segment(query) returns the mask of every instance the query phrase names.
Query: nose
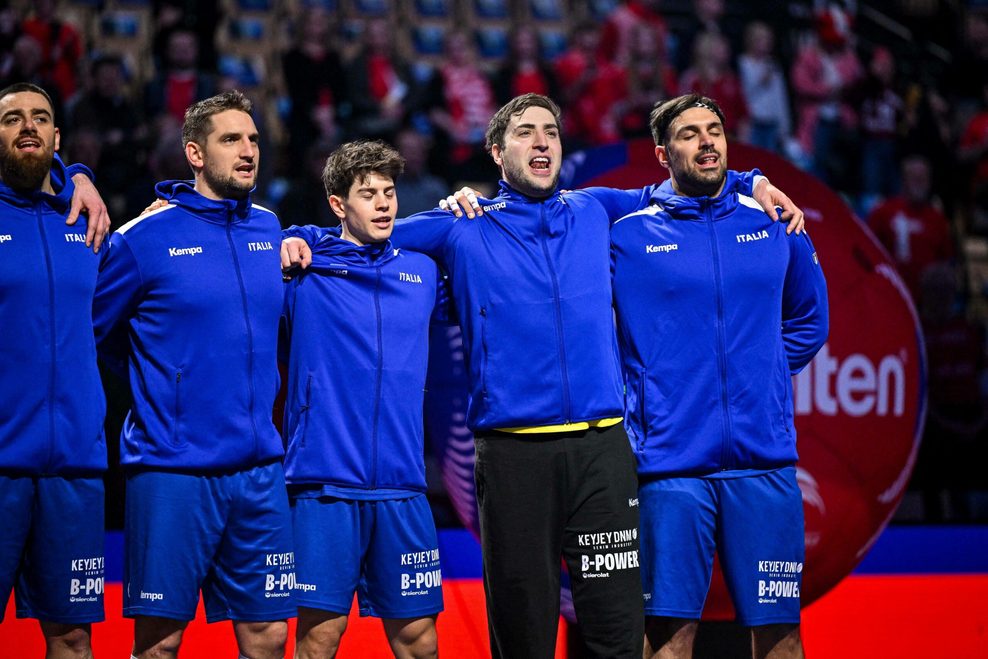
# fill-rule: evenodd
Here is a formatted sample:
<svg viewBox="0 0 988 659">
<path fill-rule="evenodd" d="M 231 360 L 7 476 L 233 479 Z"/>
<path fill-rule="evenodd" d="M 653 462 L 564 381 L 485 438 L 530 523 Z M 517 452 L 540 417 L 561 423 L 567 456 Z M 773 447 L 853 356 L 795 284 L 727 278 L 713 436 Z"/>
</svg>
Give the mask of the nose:
<svg viewBox="0 0 988 659">
<path fill-rule="evenodd" d="M 714 142 L 713 136 L 707 131 L 704 130 L 699 133 L 700 143 L 701 147 L 712 146 Z"/>
<path fill-rule="evenodd" d="M 533 147 L 540 150 L 546 150 L 548 147 L 548 140 L 546 135 L 543 131 L 537 130 L 534 135 Z"/>
<path fill-rule="evenodd" d="M 389 209 L 391 203 L 389 197 L 385 194 L 382 193 L 375 196 L 376 204 L 376 209 L 380 211 L 385 211 Z"/>
<path fill-rule="evenodd" d="M 239 156 L 247 160 L 253 160 L 257 156 L 259 149 L 257 143 L 253 141 L 249 138 L 245 137 L 240 142 L 241 149 Z"/>
<path fill-rule="evenodd" d="M 22 129 L 22 132 L 30 132 L 32 133 L 37 132 L 37 127 L 34 119 L 32 116 L 28 115 L 25 119 Z"/>
</svg>

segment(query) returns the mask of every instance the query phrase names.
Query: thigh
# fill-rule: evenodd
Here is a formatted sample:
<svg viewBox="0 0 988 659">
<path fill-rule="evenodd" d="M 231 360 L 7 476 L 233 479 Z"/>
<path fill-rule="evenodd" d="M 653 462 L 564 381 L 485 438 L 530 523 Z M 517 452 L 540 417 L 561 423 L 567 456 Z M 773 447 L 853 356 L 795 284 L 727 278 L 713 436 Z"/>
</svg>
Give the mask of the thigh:
<svg viewBox="0 0 988 659">
<path fill-rule="evenodd" d="M 199 598 L 199 592 L 211 568 L 213 559 L 222 538 L 229 503 L 220 494 L 217 478 L 165 472 L 146 471 L 128 475 L 126 485 L 125 535 L 124 615 L 128 617 L 142 616 L 189 621 L 194 618 Z"/>
<path fill-rule="evenodd" d="M 10 594 L 19 573 L 34 514 L 35 479 L 25 476 L 16 477 L 0 475 L 0 508 L 3 512 L 3 533 L 0 533 L 0 621 L 2 621 Z"/>
<path fill-rule="evenodd" d="M 733 599 L 739 622 L 748 626 L 782 623 L 798 623 L 800 619 L 800 595 L 805 548 L 802 497 L 796 480 L 795 467 L 787 467 L 761 475 L 718 481 L 721 492 L 721 536 L 718 543 L 724 575 Z"/>
<path fill-rule="evenodd" d="M 101 477 L 77 478 L 45 477 L 37 479 L 33 521 L 17 586 L 18 615 L 58 623 L 71 624 L 96 622 L 104 620 L 104 485 Z"/>
<path fill-rule="evenodd" d="M 604 430 L 590 430 L 585 436 L 572 438 L 568 443 L 570 468 L 567 482 L 569 513 L 564 539 L 564 552 L 569 571 L 575 612 L 586 645 L 592 656 L 641 657 L 643 622 L 639 543 L 639 508 L 635 460 L 623 428 L 618 425 Z"/>
<path fill-rule="evenodd" d="M 295 601 L 298 606 L 343 615 L 349 614 L 360 576 L 365 542 L 361 538 L 360 502 L 324 497 L 314 498 L 297 498 L 292 503 L 292 516 L 294 529 L 296 570 Z"/>
<path fill-rule="evenodd" d="M 639 489 L 641 514 L 642 573 L 646 615 L 688 619 L 700 619 L 711 577 L 716 544 L 717 503 L 712 484 L 704 479 L 684 477 L 659 479 L 643 484 Z"/>
<path fill-rule="evenodd" d="M 296 580 L 293 535 L 290 507 L 281 463 L 272 463 L 224 476 L 224 485 L 232 502 L 212 573 L 202 586 L 207 622 L 229 619 L 246 622 L 266 622 L 286 619 L 296 615 L 297 608 L 292 595 Z"/>
<path fill-rule="evenodd" d="M 359 589 L 360 614 L 389 619 L 419 618 L 436 614 L 443 609 L 441 570 L 437 536 L 431 511 L 425 496 L 421 494 L 408 499 L 386 500 L 367 502 L 374 508 L 374 526 L 367 552 Z"/>
</svg>

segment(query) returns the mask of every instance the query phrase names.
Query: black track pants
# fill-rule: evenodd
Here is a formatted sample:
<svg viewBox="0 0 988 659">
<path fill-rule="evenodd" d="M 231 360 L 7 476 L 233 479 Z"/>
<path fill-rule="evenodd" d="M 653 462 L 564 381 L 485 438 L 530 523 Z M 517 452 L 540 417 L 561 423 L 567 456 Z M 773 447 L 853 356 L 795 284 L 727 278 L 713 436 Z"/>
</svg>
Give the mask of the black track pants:
<svg viewBox="0 0 988 659">
<path fill-rule="evenodd" d="M 576 432 L 516 435 L 497 431 L 476 433 L 476 479 L 491 648 L 494 659 L 548 659 L 553 657 L 558 623 L 561 558 L 568 566 L 577 618 L 591 656 L 641 659 L 643 640 L 643 603 L 638 557 L 638 531 L 639 517 L 635 460 L 622 425 Z"/>
</svg>

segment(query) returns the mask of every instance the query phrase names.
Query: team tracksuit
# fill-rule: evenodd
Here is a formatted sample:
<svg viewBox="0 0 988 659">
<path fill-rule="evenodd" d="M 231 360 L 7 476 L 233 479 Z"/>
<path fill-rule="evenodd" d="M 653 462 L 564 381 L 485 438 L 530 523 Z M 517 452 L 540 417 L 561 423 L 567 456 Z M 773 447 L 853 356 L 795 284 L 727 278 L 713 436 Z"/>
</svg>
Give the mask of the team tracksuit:
<svg viewBox="0 0 988 659">
<path fill-rule="evenodd" d="M 282 441 L 270 418 L 278 386 L 277 339 L 283 296 L 279 254 L 280 228 L 276 215 L 246 200 L 211 200 L 199 194 L 188 181 L 158 183 L 156 194 L 170 205 L 131 221 L 114 233 L 100 271 L 94 308 L 97 343 L 108 362 L 126 366 L 134 401 L 121 432 L 121 461 L 128 473 L 125 615 L 152 615 L 184 619 L 194 616 L 199 586 L 203 587 L 208 619 L 273 620 L 294 615 L 290 594 L 294 580 L 289 513 L 281 467 Z M 231 539 L 243 536 L 238 547 Z"/>
<path fill-rule="evenodd" d="M 797 459 L 790 377 L 806 365 L 826 340 L 829 325 L 825 279 L 808 235 L 786 235 L 784 224 L 772 222 L 753 199 L 729 191 L 716 198 L 676 196 L 668 183 L 654 193 L 649 207 L 619 220 L 611 231 L 613 282 L 627 395 L 626 424 L 635 452 L 642 489 L 643 547 L 647 614 L 698 618 L 703 599 L 688 606 L 677 599 L 677 594 L 697 587 L 705 594 L 709 563 L 689 588 L 690 578 L 683 567 L 655 567 L 660 576 L 651 581 L 650 482 L 663 481 L 654 487 L 667 489 L 660 517 L 675 518 L 676 501 L 685 499 L 691 477 L 726 508 L 737 498 L 737 514 L 724 513 L 713 532 L 722 541 L 750 552 L 741 558 L 721 545 L 721 557 L 741 620 L 746 623 L 791 622 L 792 603 L 798 620 L 798 588 L 788 602 L 759 603 L 757 561 L 789 555 L 790 547 L 763 545 L 780 520 L 767 518 L 731 529 L 732 519 L 761 510 L 774 494 L 738 496 L 729 489 L 754 487 L 746 477 L 788 468 L 770 488 L 796 500 L 794 518 L 783 523 L 795 532 L 794 564 L 802 565 L 802 525 L 800 500 L 792 466 Z M 679 570 L 672 584 L 662 581 L 661 572 Z M 656 553 L 663 550 L 674 537 L 656 539 Z M 670 536 L 693 537 L 680 527 L 670 532 Z M 683 562 L 681 550 L 666 560 Z M 778 578 L 799 580 L 798 572 Z"/>
<path fill-rule="evenodd" d="M 398 246 L 432 255 L 449 274 L 467 356 L 470 392 L 467 424 L 474 430 L 477 450 L 476 473 L 492 651 L 495 657 L 552 657 L 558 614 L 560 555 L 568 562 L 581 630 L 593 654 L 600 656 L 641 657 L 642 624 L 636 530 L 638 523 L 633 457 L 620 424 L 568 432 L 524 435 L 496 431 L 520 427 L 540 427 L 621 417 L 624 403 L 611 300 L 608 255 L 610 221 L 641 207 L 649 197 L 640 190 L 628 192 L 599 188 L 531 199 L 502 182 L 499 196 L 484 203 L 484 216 L 456 219 L 446 211 L 426 212 L 397 223 L 391 240 Z M 324 232 L 314 227 L 288 231 L 314 244 Z"/>
<path fill-rule="evenodd" d="M 103 620 L 104 558 L 103 473 L 108 465 L 103 430 L 105 400 L 97 365 L 91 318 L 99 256 L 85 245 L 86 221 L 82 215 L 73 227 L 65 224 L 75 187 L 60 160 L 53 160 L 50 178 L 55 194 L 15 191 L 0 181 L 0 317 L 4 318 L 0 360 L 0 507 L 5 511 L 3 532 L 0 536 L 0 620 L 12 587 L 17 587 L 17 616 L 63 623 L 85 623 Z"/>
<path fill-rule="evenodd" d="M 423 399 L 427 368 L 430 317 L 437 302 L 438 269 L 434 261 L 421 254 L 395 249 L 389 242 L 359 246 L 330 233 L 313 246 L 313 264 L 286 286 L 285 307 L 289 348 L 285 432 L 287 444 L 285 471 L 292 496 L 298 578 L 298 605 L 349 614 L 354 591 L 358 589 L 361 613 L 386 618 L 410 618 L 434 614 L 443 609 L 437 538 L 425 492 Z"/>
</svg>

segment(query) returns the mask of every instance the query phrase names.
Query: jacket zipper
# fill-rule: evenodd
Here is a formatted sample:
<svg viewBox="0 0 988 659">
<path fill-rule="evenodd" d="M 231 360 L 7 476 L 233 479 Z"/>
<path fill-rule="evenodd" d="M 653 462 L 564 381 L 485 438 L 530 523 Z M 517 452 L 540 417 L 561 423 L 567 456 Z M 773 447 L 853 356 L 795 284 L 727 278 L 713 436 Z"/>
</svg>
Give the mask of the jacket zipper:
<svg viewBox="0 0 988 659">
<path fill-rule="evenodd" d="M 247 360 L 249 400 L 249 412 L 254 443 L 254 454 L 258 456 L 258 436 L 254 411 L 255 405 L 255 397 L 253 373 L 254 369 L 253 358 L 253 339 L 248 307 L 248 301 L 242 271 L 232 235 L 231 220 L 232 213 L 228 213 L 226 232 L 233 259 L 241 294 L 247 339 Z"/>
<path fill-rule="evenodd" d="M 716 233 L 711 210 L 712 206 L 708 202 L 705 209 L 706 219 L 708 226 L 713 265 L 717 307 L 717 355 L 720 380 L 722 411 L 722 435 L 721 458 L 721 470 L 727 470 L 731 468 L 730 452 L 730 438 L 731 434 L 729 410 L 726 350 L 726 342 L 721 268 L 716 238 Z"/>
<path fill-rule="evenodd" d="M 379 418 L 381 397 L 383 361 L 383 348 L 382 321 L 380 299 L 381 269 L 379 266 L 376 270 L 376 282 L 374 299 L 377 325 L 377 357 L 374 412 L 372 430 L 372 443 L 371 486 L 372 490 L 377 487 Z"/>
<path fill-rule="evenodd" d="M 36 206 L 35 210 L 39 228 L 44 246 L 44 255 L 48 278 L 49 298 L 49 337 L 50 343 L 49 396 L 48 412 L 49 420 L 49 436 L 45 469 L 46 474 L 52 464 L 55 436 L 55 395 L 57 343 L 55 310 L 55 298 L 54 279 L 50 247 L 44 224 L 42 211 L 40 206 Z"/>
<path fill-rule="evenodd" d="M 646 384 L 646 369 L 642 368 L 640 373 L 640 377 L 638 397 L 638 402 L 640 410 L 640 426 L 641 430 L 638 445 L 639 451 L 643 451 L 645 446 L 646 440 L 648 434 L 647 411 L 645 398 Z"/>
<path fill-rule="evenodd" d="M 563 332 L 563 327 L 559 287 L 557 275 L 551 260 L 548 247 L 549 229 L 545 211 L 545 201 L 539 204 L 543 231 L 542 247 L 552 285 L 555 326 L 559 351 L 563 405 L 563 417 L 564 423 L 571 423 L 571 404 L 569 390 L 568 371 Z"/>
<path fill-rule="evenodd" d="M 303 424 L 300 440 L 300 447 L 304 447 L 306 444 L 306 439 L 309 419 L 308 418 L 311 405 L 311 390 L 312 374 L 307 375 L 304 401 L 299 411 L 301 416 L 299 422 Z"/>
<path fill-rule="evenodd" d="M 486 307 L 480 307 L 480 316 L 482 317 L 481 326 L 482 352 L 481 374 L 482 396 L 486 399 L 488 394 L 487 385 L 488 348 L 487 343 L 487 312 Z"/>
<path fill-rule="evenodd" d="M 176 446 L 179 442 L 179 434 L 178 430 L 180 417 L 180 392 L 182 377 L 182 371 L 180 370 L 176 372 L 175 384 L 176 382 L 175 390 L 174 423 L 172 437 L 172 441 Z"/>
</svg>

